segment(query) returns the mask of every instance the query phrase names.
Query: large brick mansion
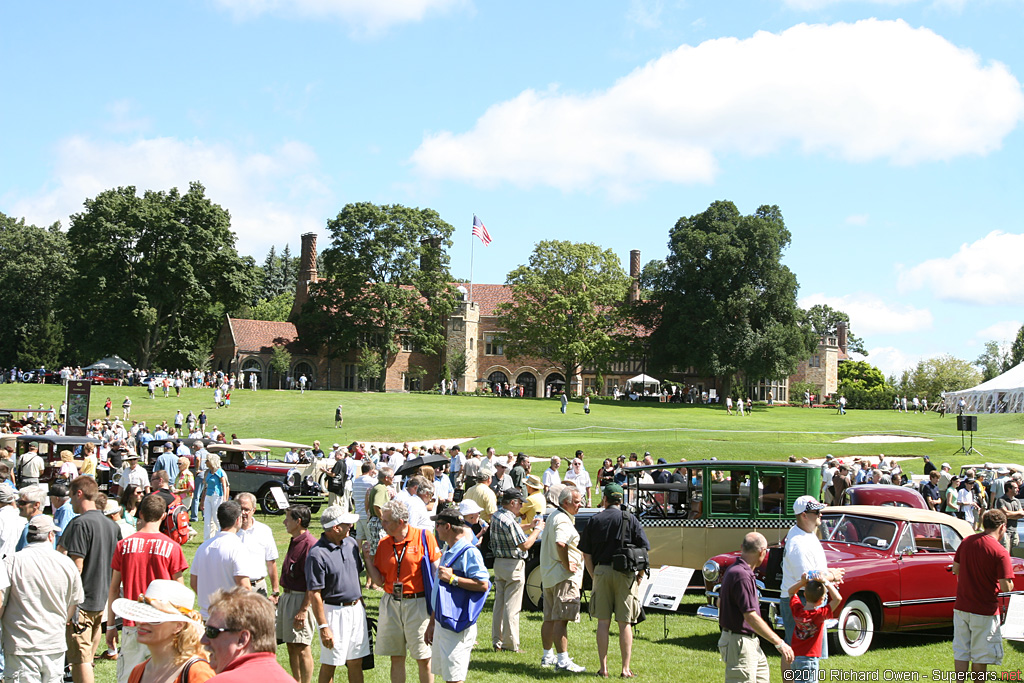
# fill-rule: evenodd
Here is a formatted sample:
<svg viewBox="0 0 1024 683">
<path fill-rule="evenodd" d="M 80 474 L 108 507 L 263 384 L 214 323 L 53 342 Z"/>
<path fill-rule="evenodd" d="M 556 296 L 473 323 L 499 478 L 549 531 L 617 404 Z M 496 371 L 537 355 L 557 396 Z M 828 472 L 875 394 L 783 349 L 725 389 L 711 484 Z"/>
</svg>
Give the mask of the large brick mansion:
<svg viewBox="0 0 1024 683">
<path fill-rule="evenodd" d="M 411 347 L 404 348 L 387 368 L 382 381 L 360 382 L 355 351 L 334 359 L 302 342 L 294 323 L 241 319 L 227 317 L 214 344 L 212 369 L 232 373 L 257 371 L 260 388 L 276 388 L 288 381 L 273 371 L 270 362 L 274 345 L 284 345 L 291 354 L 290 378 L 305 375 L 316 388 L 340 390 L 383 390 L 393 392 L 427 389 L 439 384 L 442 372 L 437 354 L 424 354 Z M 618 363 L 602 374 L 603 386 L 597 386 L 598 376 L 593 368 L 584 368 L 574 377 L 564 378 L 561 368 L 544 358 L 507 358 L 501 345 L 497 309 L 500 304 L 512 301 L 509 287 L 499 284 L 473 284 L 471 288 L 459 287 L 461 298 L 447 323 L 447 353 L 463 352 L 466 359 L 466 375 L 458 383 L 459 392 L 469 392 L 499 383 L 522 386 L 524 397 L 545 396 L 568 385 L 574 394 L 589 389 L 603 395 L 611 395 L 617 387 L 623 390 L 628 379 L 646 371 L 643 359 Z M 832 394 L 837 390 L 837 363 L 846 357 L 845 328 L 835 337 L 823 338 L 815 354 L 801 363 L 796 373 L 787 379 L 749 383 L 745 388 L 754 400 L 766 400 L 770 391 L 776 401 L 787 401 L 789 381 L 805 381 L 820 386 L 819 393 Z M 308 299 L 310 284 L 317 281 L 316 233 L 303 234 L 292 321 Z M 658 378 L 696 387 L 697 392 L 722 392 L 722 384 L 717 378 L 699 375 L 691 370 Z M 639 296 L 640 251 L 630 253 L 631 302 Z M 414 367 L 426 369 L 424 376 L 408 372 Z"/>
</svg>

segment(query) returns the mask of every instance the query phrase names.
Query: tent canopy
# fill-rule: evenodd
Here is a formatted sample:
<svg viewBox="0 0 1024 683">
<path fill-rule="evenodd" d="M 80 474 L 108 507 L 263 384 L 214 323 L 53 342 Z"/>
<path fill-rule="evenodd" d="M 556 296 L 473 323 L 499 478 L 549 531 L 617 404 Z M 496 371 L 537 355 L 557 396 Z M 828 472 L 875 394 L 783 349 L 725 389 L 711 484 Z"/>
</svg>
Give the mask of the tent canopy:
<svg viewBox="0 0 1024 683">
<path fill-rule="evenodd" d="M 132 366 L 117 355 L 113 355 L 97 361 L 91 365 L 82 369 L 87 370 L 104 370 L 127 371 L 133 370 Z"/>
<path fill-rule="evenodd" d="M 953 392 L 945 392 L 944 399 L 947 410 L 955 411 L 961 398 L 965 401 L 964 411 L 968 413 L 991 413 L 998 412 L 1019 413 L 1024 412 L 1024 362 L 998 376 L 969 389 Z"/>
<path fill-rule="evenodd" d="M 629 384 L 642 384 L 646 386 L 651 385 L 660 385 L 660 381 L 645 374 L 640 374 L 625 381 Z"/>
</svg>

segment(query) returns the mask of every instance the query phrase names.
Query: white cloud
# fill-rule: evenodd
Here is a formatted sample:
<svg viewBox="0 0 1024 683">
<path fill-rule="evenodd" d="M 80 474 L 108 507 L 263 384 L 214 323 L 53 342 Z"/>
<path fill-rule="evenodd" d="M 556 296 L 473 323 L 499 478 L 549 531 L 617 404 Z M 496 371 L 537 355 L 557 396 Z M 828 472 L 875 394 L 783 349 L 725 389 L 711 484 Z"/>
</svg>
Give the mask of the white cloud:
<svg viewBox="0 0 1024 683">
<path fill-rule="evenodd" d="M 931 329 L 933 322 L 932 313 L 926 309 L 918 309 L 908 305 L 889 303 L 872 294 L 862 293 L 833 297 L 817 293 L 801 298 L 799 303 L 802 308 L 809 308 L 816 304 L 824 304 L 849 315 L 852 333 L 868 341 L 872 335 L 919 332 Z"/>
<path fill-rule="evenodd" d="M 880 369 L 886 378 L 894 374 L 898 380 L 902 371 L 913 369 L 919 361 L 938 354 L 909 353 L 894 347 L 877 347 L 869 349 L 869 356 L 864 360 Z"/>
<path fill-rule="evenodd" d="M 583 94 L 530 90 L 490 107 L 467 133 L 444 131 L 427 135 L 411 159 L 420 174 L 428 178 L 452 178 L 490 187 L 505 181 L 519 186 L 548 185 L 568 191 L 598 188 L 628 195 L 647 182 L 706 183 L 716 178 L 719 157 L 732 154 L 762 156 L 792 145 L 805 153 L 824 154 L 855 162 L 883 159 L 900 165 L 991 153 L 1024 116 L 1024 96 L 1019 82 L 1002 63 L 983 64 L 976 54 L 956 46 L 928 29 L 914 29 L 904 22 L 869 19 L 852 24 L 798 25 L 778 34 L 759 32 L 749 39 L 723 38 L 677 49 L 631 72 L 606 90 Z"/>
<path fill-rule="evenodd" d="M 47 225 L 58 219 L 67 227 L 69 215 L 81 211 L 84 200 L 113 187 L 134 185 L 139 192 L 177 187 L 184 193 L 192 180 L 205 185 L 207 197 L 230 212 L 241 252 L 258 256 L 272 244 L 292 243 L 297 246 L 300 233 L 321 229 L 330 206 L 331 194 L 317 168 L 317 158 L 311 147 L 299 142 L 287 142 L 268 152 L 240 152 L 225 144 L 210 144 L 197 140 L 185 141 L 172 138 L 150 138 L 128 143 L 94 140 L 84 137 L 73 137 L 61 141 L 57 146 L 52 185 L 31 196 L 4 197 L 4 205 L 10 207 L 8 213 L 39 225 Z"/>
<path fill-rule="evenodd" d="M 1018 304 L 1020 284 L 1024 279 L 1024 260 L 1020 259 L 1024 251 L 1024 234 L 1013 234 L 996 230 L 970 244 L 962 244 L 959 250 L 950 257 L 931 259 L 901 272 L 899 278 L 899 286 L 902 291 L 924 289 L 940 299 L 977 305 Z"/>
<path fill-rule="evenodd" d="M 663 0 L 631 0 L 629 9 L 627 12 L 627 19 L 645 29 L 655 29 L 661 27 L 661 14 L 663 10 Z"/>
<path fill-rule="evenodd" d="M 217 4 L 227 9 L 238 19 L 248 19 L 268 13 L 278 16 L 293 17 L 303 19 L 335 19 L 372 34 L 382 31 L 394 25 L 422 21 L 428 13 L 447 11 L 457 6 L 468 4 L 468 0 L 215 0 Z"/>
<path fill-rule="evenodd" d="M 973 341 L 982 343 L 983 344 L 989 341 L 996 341 L 1002 346 L 1009 347 L 1016 337 L 1022 325 L 1021 321 L 1014 320 L 1010 321 L 1003 321 L 995 323 L 975 333 Z"/>
<path fill-rule="evenodd" d="M 848 216 L 845 220 L 846 224 L 851 225 L 858 226 L 862 226 L 868 224 L 869 216 L 866 214 L 855 214 Z"/>
</svg>

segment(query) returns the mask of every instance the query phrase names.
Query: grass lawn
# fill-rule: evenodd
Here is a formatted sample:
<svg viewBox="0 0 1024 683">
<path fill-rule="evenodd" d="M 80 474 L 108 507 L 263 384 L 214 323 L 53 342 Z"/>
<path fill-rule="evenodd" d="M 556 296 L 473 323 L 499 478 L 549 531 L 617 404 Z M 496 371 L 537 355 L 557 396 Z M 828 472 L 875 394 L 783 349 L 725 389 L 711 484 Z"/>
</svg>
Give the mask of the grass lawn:
<svg viewBox="0 0 1024 683">
<path fill-rule="evenodd" d="M 468 445 L 526 452 L 533 456 L 570 455 L 578 448 L 584 449 L 588 469 L 595 474 L 602 458 L 635 451 L 674 461 L 699 458 L 783 460 L 790 455 L 815 458 L 831 453 L 843 458 L 857 455 L 922 456 L 959 465 L 977 461 L 1024 462 L 1024 447 L 1007 441 L 1024 437 L 1024 415 L 981 415 L 974 445 L 984 456 L 953 455 L 961 445 L 953 417 L 850 410 L 846 417 L 824 409 L 757 407 L 749 417 L 728 416 L 721 407 L 592 402 L 592 414 L 584 416 L 581 402 L 570 402 L 568 415 L 560 414 L 557 400 L 519 400 L 488 397 L 318 392 L 240 391 L 233 393 L 231 408 L 212 411 L 212 391 L 185 389 L 180 398 L 147 400 L 144 388 L 95 387 L 92 414 L 102 416 L 103 399 L 109 395 L 117 407 L 126 394 L 132 397 L 134 419 L 171 421 L 175 410 L 207 410 L 211 424 L 242 437 L 264 437 L 323 443 L 361 441 L 369 443 L 461 437 L 473 439 Z M 717 651 L 718 626 L 693 616 L 703 597 L 695 594 L 687 597 L 682 613 L 664 617 L 654 613 L 639 627 L 634 646 L 634 671 L 646 681 L 720 681 L 724 672 Z M 952 669 L 952 647 L 949 633 L 926 632 L 912 635 L 886 635 L 862 658 L 835 656 L 822 663 L 823 671 L 916 671 L 926 681 L 934 669 Z M 540 668 L 540 615 L 526 612 L 520 625 L 525 654 L 494 653 L 489 649 L 490 610 L 485 610 L 479 624 L 479 647 L 474 653 L 469 676 L 471 681 L 511 682 L 557 678 L 553 670 Z M 62 386 L 0 384 L 0 408 L 59 404 L 63 396 Z M 595 623 L 585 614 L 579 624 L 570 625 L 570 654 L 592 674 L 597 670 Z M 898 434 L 928 437 L 934 441 L 908 444 L 836 444 L 835 440 L 859 434 Z M 1006 656 L 997 671 L 1024 669 L 1024 644 L 1005 642 Z M 288 540 L 279 517 L 263 518 L 274 529 L 282 557 Z M 367 674 L 366 681 L 388 681 L 389 663 L 378 657 L 377 668 Z M 99 683 L 113 683 L 114 664 L 101 661 L 96 668 Z M 345 429 L 333 430 L 334 407 L 344 403 Z M 773 681 L 781 681 L 777 656 L 768 648 Z M 380 594 L 366 593 L 368 611 L 375 614 Z M 618 657 L 613 626 L 610 669 L 616 671 Z M 920 474 L 921 460 L 905 463 L 903 468 Z M 278 657 L 287 668 L 287 655 L 282 645 Z M 190 560 L 198 543 L 184 547 Z M 408 667 L 408 681 L 416 681 L 415 668 Z"/>
</svg>

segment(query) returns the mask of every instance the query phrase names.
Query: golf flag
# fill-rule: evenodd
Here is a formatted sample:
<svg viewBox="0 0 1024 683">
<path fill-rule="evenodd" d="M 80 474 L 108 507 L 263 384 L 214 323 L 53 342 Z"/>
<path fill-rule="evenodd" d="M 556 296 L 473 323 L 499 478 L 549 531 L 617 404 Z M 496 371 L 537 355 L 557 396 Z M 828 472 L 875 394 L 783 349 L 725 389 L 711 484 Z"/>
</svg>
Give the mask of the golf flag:
<svg viewBox="0 0 1024 683">
<path fill-rule="evenodd" d="M 474 213 L 473 221 L 472 234 L 480 239 L 485 246 L 490 244 L 492 240 L 484 224 L 479 220 Z"/>
</svg>

